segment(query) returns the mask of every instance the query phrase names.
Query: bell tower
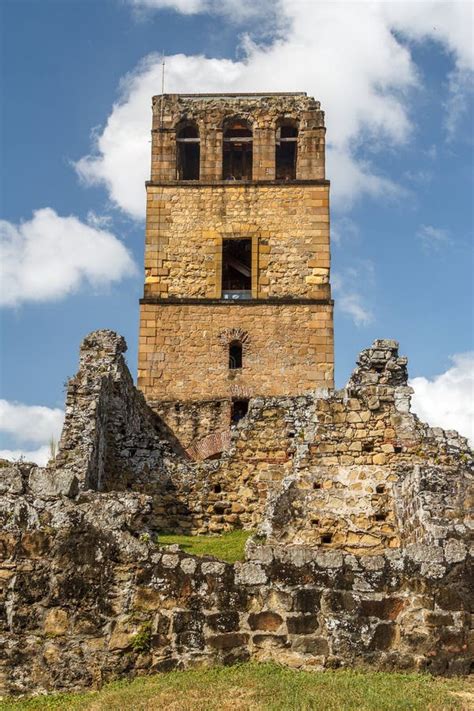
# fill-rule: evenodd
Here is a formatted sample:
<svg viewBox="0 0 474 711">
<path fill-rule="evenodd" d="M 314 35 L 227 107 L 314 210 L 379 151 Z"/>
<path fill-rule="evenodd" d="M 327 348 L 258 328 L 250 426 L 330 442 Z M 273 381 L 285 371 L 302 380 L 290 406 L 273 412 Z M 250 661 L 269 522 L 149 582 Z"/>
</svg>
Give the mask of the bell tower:
<svg viewBox="0 0 474 711">
<path fill-rule="evenodd" d="M 151 179 L 147 183 L 147 207 L 144 296 L 141 301 L 138 384 L 149 402 L 166 420 L 186 445 L 199 436 L 228 427 L 230 422 L 244 416 L 248 401 L 255 397 L 296 396 L 318 388 L 333 388 L 333 304 L 330 291 L 329 182 L 325 178 L 325 126 L 320 104 L 303 93 L 270 93 L 266 94 L 224 94 L 162 95 L 153 97 Z"/>
</svg>

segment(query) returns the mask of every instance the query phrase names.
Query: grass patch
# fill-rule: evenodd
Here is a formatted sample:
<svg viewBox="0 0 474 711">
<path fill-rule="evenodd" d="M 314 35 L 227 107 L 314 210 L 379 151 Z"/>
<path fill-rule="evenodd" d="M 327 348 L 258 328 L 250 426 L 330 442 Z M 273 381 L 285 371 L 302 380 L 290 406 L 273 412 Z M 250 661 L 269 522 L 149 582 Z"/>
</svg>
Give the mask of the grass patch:
<svg viewBox="0 0 474 711">
<path fill-rule="evenodd" d="M 198 556 L 213 556 L 224 561 L 231 563 L 244 560 L 244 550 L 246 542 L 253 532 L 240 529 L 219 535 L 198 535 L 194 536 L 188 535 L 180 535 L 164 533 L 158 535 L 158 545 L 163 545 L 178 544 L 182 550 L 190 554 Z"/>
<path fill-rule="evenodd" d="M 63 711 L 175 711 L 441 711 L 467 710 L 471 708 L 474 697 L 474 686 L 472 680 L 434 678 L 426 675 L 412 674 L 344 671 L 304 672 L 283 668 L 271 663 L 260 664 L 249 663 L 230 667 L 219 667 L 181 672 L 173 672 L 138 678 L 130 682 L 114 682 L 105 686 L 101 691 L 82 694 L 63 694 L 16 702 L 7 700 L 0 704 L 1 711 L 44 711 L 56 709 Z"/>
</svg>

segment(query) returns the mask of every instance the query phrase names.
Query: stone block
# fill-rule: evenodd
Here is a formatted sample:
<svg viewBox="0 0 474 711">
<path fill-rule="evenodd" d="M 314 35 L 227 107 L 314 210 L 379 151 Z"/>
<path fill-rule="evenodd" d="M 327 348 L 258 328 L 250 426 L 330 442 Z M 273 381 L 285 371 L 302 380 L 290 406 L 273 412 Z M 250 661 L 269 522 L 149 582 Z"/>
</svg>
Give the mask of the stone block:
<svg viewBox="0 0 474 711">
<path fill-rule="evenodd" d="M 31 491 L 34 495 L 44 499 L 49 499 L 64 496 L 73 498 L 79 493 L 79 482 L 75 473 L 64 469 L 47 469 L 38 467 L 34 467 L 30 473 L 28 485 Z"/>
<path fill-rule="evenodd" d="M 65 634 L 68 628 L 69 622 L 69 617 L 66 610 L 59 608 L 51 608 L 46 614 L 43 625 L 44 634 L 52 636 L 61 636 Z"/>
<path fill-rule="evenodd" d="M 230 610 L 222 612 L 214 613 L 207 616 L 205 621 L 212 631 L 224 633 L 237 630 L 239 626 L 239 614 L 235 611 Z"/>
<path fill-rule="evenodd" d="M 286 619 L 288 631 L 291 634 L 304 635 L 314 633 L 318 626 L 318 619 L 317 615 L 311 614 L 295 616 L 290 616 Z"/>
<path fill-rule="evenodd" d="M 244 633 L 229 633 L 227 634 L 213 635 L 208 637 L 206 641 L 208 645 L 216 649 L 223 650 L 228 650 L 236 647 L 245 646 L 249 640 L 249 635 Z"/>
<path fill-rule="evenodd" d="M 283 618 L 277 613 L 270 611 L 263 611 L 258 613 L 251 613 L 248 618 L 248 624 L 251 630 L 277 631 L 283 622 Z"/>
</svg>

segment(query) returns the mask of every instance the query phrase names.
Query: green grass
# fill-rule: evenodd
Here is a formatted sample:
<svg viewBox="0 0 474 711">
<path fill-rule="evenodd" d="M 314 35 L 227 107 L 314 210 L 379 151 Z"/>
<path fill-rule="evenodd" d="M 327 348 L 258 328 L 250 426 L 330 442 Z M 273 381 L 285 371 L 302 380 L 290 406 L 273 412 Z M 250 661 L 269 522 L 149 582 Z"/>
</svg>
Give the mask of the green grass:
<svg viewBox="0 0 474 711">
<path fill-rule="evenodd" d="M 441 711 L 473 709 L 474 687 L 472 680 L 452 679 L 448 680 L 416 674 L 344 671 L 304 672 L 292 670 L 269 663 L 261 664 L 249 663 L 230 667 L 219 667 L 181 672 L 173 672 L 138 678 L 130 682 L 114 682 L 103 687 L 102 691 L 83 694 L 64 694 L 14 702 L 7 700 L 0 704 L 1 711 L 44 711 L 48 710 L 75 711 L 177 711 Z"/>
<path fill-rule="evenodd" d="M 213 556 L 226 562 L 233 563 L 244 559 L 244 550 L 247 539 L 252 535 L 253 531 L 246 531 L 239 529 L 218 536 L 208 535 L 198 535 L 194 536 L 186 535 L 179 535 L 163 533 L 158 535 L 158 545 L 163 545 L 178 544 L 182 550 L 190 554 L 198 556 Z"/>
</svg>

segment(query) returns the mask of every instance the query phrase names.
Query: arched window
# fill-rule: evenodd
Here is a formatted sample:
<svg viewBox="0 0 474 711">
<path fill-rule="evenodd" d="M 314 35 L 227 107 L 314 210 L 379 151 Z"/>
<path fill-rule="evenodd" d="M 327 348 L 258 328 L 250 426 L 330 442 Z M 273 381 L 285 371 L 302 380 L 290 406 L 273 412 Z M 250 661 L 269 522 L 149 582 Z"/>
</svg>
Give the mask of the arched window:
<svg viewBox="0 0 474 711">
<path fill-rule="evenodd" d="M 176 138 L 177 144 L 177 180 L 199 180 L 200 170 L 200 142 L 198 128 L 194 123 L 187 123 L 178 129 Z"/>
<path fill-rule="evenodd" d="M 296 179 L 297 150 L 298 134 L 298 129 L 295 123 L 291 121 L 286 121 L 277 128 L 276 137 L 276 151 L 275 155 L 276 171 L 276 179 L 291 180 Z"/>
<path fill-rule="evenodd" d="M 253 141 L 252 128 L 248 121 L 241 119 L 235 119 L 227 124 L 224 130 L 223 141 L 223 180 L 252 180 L 252 151 Z"/>
<path fill-rule="evenodd" d="M 242 343 L 239 341 L 232 341 L 229 345 L 229 369 L 233 370 L 242 368 Z"/>
</svg>

